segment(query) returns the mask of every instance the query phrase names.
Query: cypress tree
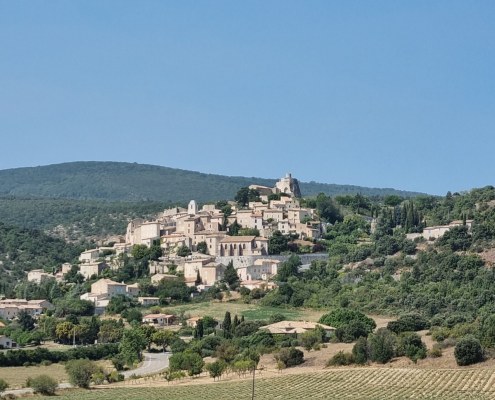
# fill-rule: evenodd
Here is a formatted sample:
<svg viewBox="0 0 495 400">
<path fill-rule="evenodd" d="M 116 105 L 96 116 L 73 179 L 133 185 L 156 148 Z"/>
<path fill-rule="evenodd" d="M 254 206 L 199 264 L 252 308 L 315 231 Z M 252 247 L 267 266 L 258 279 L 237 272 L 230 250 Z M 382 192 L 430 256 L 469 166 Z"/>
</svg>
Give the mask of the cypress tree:
<svg viewBox="0 0 495 400">
<path fill-rule="evenodd" d="M 229 338 L 230 337 L 231 337 L 232 328 L 232 324 L 231 315 L 229 311 L 228 310 L 225 314 L 223 322 L 223 328 L 225 337 Z"/>
</svg>

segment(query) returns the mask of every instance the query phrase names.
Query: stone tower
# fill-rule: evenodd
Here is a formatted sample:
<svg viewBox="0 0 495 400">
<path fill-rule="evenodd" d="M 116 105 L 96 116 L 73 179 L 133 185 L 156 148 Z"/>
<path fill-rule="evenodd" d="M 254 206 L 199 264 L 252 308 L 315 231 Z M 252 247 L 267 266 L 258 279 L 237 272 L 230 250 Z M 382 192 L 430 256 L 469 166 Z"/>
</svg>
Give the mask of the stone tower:
<svg viewBox="0 0 495 400">
<path fill-rule="evenodd" d="M 297 198 L 301 198 L 301 193 L 298 180 L 292 177 L 290 173 L 287 173 L 285 177 L 280 179 L 276 184 L 276 188 L 279 193 L 284 193 L 292 196 Z"/>
<path fill-rule="evenodd" d="M 198 209 L 197 204 L 195 200 L 191 200 L 188 205 L 188 214 L 191 215 L 196 215 L 198 211 Z"/>
</svg>

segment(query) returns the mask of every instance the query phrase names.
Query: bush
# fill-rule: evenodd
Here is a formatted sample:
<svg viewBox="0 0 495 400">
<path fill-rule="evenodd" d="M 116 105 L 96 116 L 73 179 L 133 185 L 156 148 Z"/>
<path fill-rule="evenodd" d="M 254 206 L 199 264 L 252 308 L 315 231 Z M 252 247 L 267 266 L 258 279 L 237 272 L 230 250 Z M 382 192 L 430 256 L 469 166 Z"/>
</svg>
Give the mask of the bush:
<svg viewBox="0 0 495 400">
<path fill-rule="evenodd" d="M 331 326 L 335 328 L 341 328 L 346 325 L 347 325 L 353 321 L 361 321 L 364 325 L 368 333 L 371 333 L 376 327 L 375 321 L 359 311 L 347 309 L 337 309 L 333 311 L 324 315 L 320 318 L 319 323 Z"/>
<path fill-rule="evenodd" d="M 304 353 L 300 350 L 293 347 L 288 348 L 283 348 L 274 356 L 277 362 L 284 363 L 285 367 L 289 367 L 301 364 L 304 362 Z"/>
<path fill-rule="evenodd" d="M 406 314 L 408 315 L 401 316 L 398 320 L 389 322 L 386 328 L 397 334 L 404 332 L 414 332 L 426 329 L 429 329 L 430 325 L 428 321 L 422 316 L 418 314 Z"/>
<path fill-rule="evenodd" d="M 397 352 L 397 356 L 406 356 L 414 361 L 425 358 L 427 354 L 426 349 L 426 345 L 422 342 L 421 337 L 417 334 L 413 332 L 404 332 L 400 334 L 398 341 Z"/>
<path fill-rule="evenodd" d="M 0 392 L 2 392 L 6 390 L 9 386 L 7 382 L 4 379 L 0 378 Z"/>
<path fill-rule="evenodd" d="M 32 378 L 28 378 L 26 385 L 32 388 L 35 393 L 46 395 L 54 395 L 58 385 L 57 381 L 51 377 L 47 375 L 42 375 Z"/>
<path fill-rule="evenodd" d="M 479 341 L 479 340 L 472 336 L 467 336 L 458 341 L 454 351 L 456 361 L 459 366 L 463 366 L 470 365 L 483 361 L 483 350 Z"/>
<path fill-rule="evenodd" d="M 438 358 L 442 356 L 442 350 L 440 346 L 436 345 L 434 345 L 431 350 L 428 351 L 428 356 L 432 358 Z"/>
<path fill-rule="evenodd" d="M 362 337 L 357 340 L 357 341 L 353 347 L 352 352 L 354 359 L 355 363 L 360 364 L 365 364 L 368 360 L 368 348 L 367 339 L 363 337 Z"/>
<path fill-rule="evenodd" d="M 346 366 L 350 365 L 354 363 L 354 358 L 353 354 L 349 353 L 345 353 L 342 351 L 340 351 L 336 354 L 327 362 L 327 366 Z"/>
<path fill-rule="evenodd" d="M 124 380 L 124 375 L 119 373 L 116 371 L 112 371 L 107 377 L 107 381 L 110 383 L 119 382 Z"/>
<path fill-rule="evenodd" d="M 111 359 L 113 365 L 117 371 L 121 371 L 124 370 L 125 364 L 125 360 L 122 356 L 122 355 L 119 354 L 117 355 Z"/>
<path fill-rule="evenodd" d="M 378 362 L 383 364 L 389 361 L 393 358 L 395 354 L 396 338 L 394 334 L 390 331 L 381 327 L 375 334 L 370 335 L 368 341 L 369 357 L 371 361 Z"/>
<path fill-rule="evenodd" d="M 346 324 L 341 327 L 336 329 L 335 335 L 340 342 L 348 343 L 352 342 L 360 337 L 367 337 L 370 332 L 369 329 L 363 321 L 359 320 L 353 320 Z"/>
<path fill-rule="evenodd" d="M 98 367 L 92 362 L 88 360 L 80 359 L 82 360 L 72 360 L 66 364 L 65 368 L 69 378 L 70 383 L 75 386 L 83 388 L 89 388 L 90 383 L 93 375 L 99 371 Z"/>
</svg>

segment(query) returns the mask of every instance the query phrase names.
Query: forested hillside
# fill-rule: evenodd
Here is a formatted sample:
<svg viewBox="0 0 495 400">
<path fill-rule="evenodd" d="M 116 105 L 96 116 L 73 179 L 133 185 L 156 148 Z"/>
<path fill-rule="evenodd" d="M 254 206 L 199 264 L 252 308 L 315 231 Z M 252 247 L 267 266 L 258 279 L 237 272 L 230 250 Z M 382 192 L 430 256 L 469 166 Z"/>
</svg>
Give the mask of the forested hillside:
<svg viewBox="0 0 495 400">
<path fill-rule="evenodd" d="M 273 186 L 277 180 L 248 177 L 232 177 L 195 172 L 158 166 L 115 162 L 74 162 L 29 168 L 19 168 L 0 171 L 0 196 L 30 197 L 41 198 L 90 199 L 113 201 L 157 201 L 168 203 L 187 202 L 192 199 L 202 202 L 226 199 L 232 199 L 239 188 L 254 183 L 262 185 Z M 419 193 L 398 191 L 393 189 L 378 189 L 346 185 L 339 185 L 310 182 L 300 184 L 303 196 L 312 196 L 321 192 L 330 195 L 360 193 L 368 196 L 396 194 L 406 197 L 417 195 Z"/>
<path fill-rule="evenodd" d="M 58 267 L 65 262 L 72 262 L 76 261 L 78 256 L 84 249 L 83 247 L 69 244 L 62 240 L 51 237 L 39 231 L 26 229 L 10 226 L 0 222 L 0 294 L 10 294 L 9 291 L 13 289 L 13 284 L 25 279 L 27 271 L 34 269 L 43 269 L 52 272 L 54 267 Z"/>
<path fill-rule="evenodd" d="M 78 241 L 82 239 L 99 238 L 115 235 L 124 235 L 128 221 L 135 218 L 148 218 L 163 210 L 171 204 L 150 201 L 136 202 L 116 202 L 89 200 L 30 198 L 0 197 L 0 221 L 23 228 L 37 229 L 69 241 Z"/>
</svg>

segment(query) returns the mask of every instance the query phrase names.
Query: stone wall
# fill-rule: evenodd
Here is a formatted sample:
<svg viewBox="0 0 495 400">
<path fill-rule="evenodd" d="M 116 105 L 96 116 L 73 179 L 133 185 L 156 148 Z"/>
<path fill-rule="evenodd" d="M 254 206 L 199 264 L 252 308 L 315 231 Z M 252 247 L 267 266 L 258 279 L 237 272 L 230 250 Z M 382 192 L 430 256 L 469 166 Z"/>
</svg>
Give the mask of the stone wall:
<svg viewBox="0 0 495 400">
<path fill-rule="evenodd" d="M 216 262 L 226 265 L 231 261 L 233 261 L 234 267 L 237 268 L 245 267 L 253 265 L 255 260 L 260 259 L 273 259 L 281 261 L 285 261 L 291 256 L 285 255 L 268 255 L 264 256 L 232 256 L 216 257 Z M 319 253 L 317 254 L 304 254 L 298 255 L 303 265 L 306 264 L 310 264 L 314 260 L 328 260 L 328 254 L 324 253 Z"/>
</svg>

